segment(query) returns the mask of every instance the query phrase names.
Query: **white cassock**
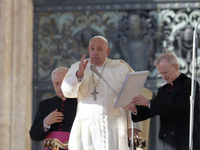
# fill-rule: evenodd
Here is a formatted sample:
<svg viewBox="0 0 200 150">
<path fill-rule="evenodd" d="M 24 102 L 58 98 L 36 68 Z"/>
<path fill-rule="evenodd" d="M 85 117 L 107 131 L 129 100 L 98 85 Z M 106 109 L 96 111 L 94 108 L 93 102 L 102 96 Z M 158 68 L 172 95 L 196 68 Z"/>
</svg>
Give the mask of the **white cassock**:
<svg viewBox="0 0 200 150">
<path fill-rule="evenodd" d="M 101 78 L 100 81 L 98 76 L 90 70 L 90 60 L 86 68 L 82 81 L 79 83 L 76 77 L 76 73 L 79 67 L 79 62 L 72 65 L 67 74 L 66 74 L 61 87 L 65 97 L 78 97 L 78 105 L 77 112 L 72 128 L 70 135 L 69 144 L 69 150 L 129 150 L 128 143 L 128 139 L 127 130 L 132 127 L 131 113 L 123 109 L 119 108 L 114 108 L 114 104 L 117 98 L 117 94 L 112 91 Z M 103 77 L 114 90 L 119 93 L 128 72 L 134 71 L 124 61 L 120 60 L 112 60 L 107 58 L 102 66 L 97 66 L 96 69 L 101 73 Z M 95 85 L 98 93 L 96 101 L 94 99 L 94 95 L 91 94 L 94 90 Z M 138 129 L 142 125 L 139 123 Z"/>
</svg>

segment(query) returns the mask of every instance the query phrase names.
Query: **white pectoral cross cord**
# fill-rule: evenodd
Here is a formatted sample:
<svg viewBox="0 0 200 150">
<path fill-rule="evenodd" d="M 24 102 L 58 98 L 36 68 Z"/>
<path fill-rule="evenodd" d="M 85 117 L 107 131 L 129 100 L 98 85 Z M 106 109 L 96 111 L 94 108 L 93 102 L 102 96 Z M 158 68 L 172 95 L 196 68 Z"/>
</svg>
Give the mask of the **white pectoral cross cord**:
<svg viewBox="0 0 200 150">
<path fill-rule="evenodd" d="M 100 76 L 96 84 L 95 83 L 94 78 L 94 74 L 92 71 L 92 77 L 93 79 L 94 91 L 90 94 L 94 96 L 94 100 L 97 100 L 97 94 L 99 94 L 99 91 L 98 93 L 96 89 L 98 84 L 100 80 Z M 103 68 L 101 72 L 101 77 L 104 70 L 106 63 L 103 65 Z"/>
</svg>

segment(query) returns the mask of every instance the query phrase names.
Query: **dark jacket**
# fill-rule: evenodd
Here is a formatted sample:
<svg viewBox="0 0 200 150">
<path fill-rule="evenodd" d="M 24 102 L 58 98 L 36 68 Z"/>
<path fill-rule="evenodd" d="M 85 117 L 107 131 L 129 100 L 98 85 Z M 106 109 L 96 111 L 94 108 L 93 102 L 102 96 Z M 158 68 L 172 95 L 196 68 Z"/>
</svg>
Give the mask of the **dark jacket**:
<svg viewBox="0 0 200 150">
<path fill-rule="evenodd" d="M 62 122 L 62 128 L 61 126 L 60 128 L 60 123 L 56 123 L 52 124 L 50 130 L 46 132 L 44 131 L 43 122 L 44 118 L 50 114 L 53 111 L 57 109 L 59 110 L 57 111 L 61 111 L 62 99 L 57 96 L 44 100 L 39 103 L 39 106 L 35 117 L 31 128 L 29 132 L 31 139 L 35 141 L 41 141 L 46 137 L 49 132 L 54 131 L 59 131 L 59 127 L 62 131 L 69 132 L 71 131 L 71 128 L 76 114 L 77 104 L 77 99 L 75 98 L 67 98 L 64 103 L 64 108 L 63 106 L 64 111 L 62 112 L 64 116 L 64 120 Z"/>
<path fill-rule="evenodd" d="M 141 121 L 159 114 L 160 120 L 161 126 L 160 124 L 159 138 L 169 144 L 173 146 L 175 150 L 188 150 L 189 146 L 189 140 L 190 118 L 190 106 L 191 84 L 191 79 L 184 74 L 180 74 L 178 78 L 173 81 L 173 85 L 171 93 L 169 92 L 170 84 L 166 84 L 158 89 L 158 92 L 154 99 L 151 100 L 151 106 L 150 108 L 142 106 L 137 106 L 138 113 L 137 116 L 133 115 L 132 116 L 133 121 Z M 194 141 L 193 150 L 200 150 L 200 141 L 199 143 L 200 135 L 200 114 L 199 91 L 199 85 L 196 81 L 196 93 L 194 113 L 194 128 L 193 137 Z"/>
</svg>

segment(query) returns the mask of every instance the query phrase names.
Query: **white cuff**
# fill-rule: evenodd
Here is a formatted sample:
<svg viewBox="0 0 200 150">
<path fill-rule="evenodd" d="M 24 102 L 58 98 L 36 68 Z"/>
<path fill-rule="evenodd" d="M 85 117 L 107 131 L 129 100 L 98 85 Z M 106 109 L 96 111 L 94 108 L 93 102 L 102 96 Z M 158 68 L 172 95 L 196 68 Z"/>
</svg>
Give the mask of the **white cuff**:
<svg viewBox="0 0 200 150">
<path fill-rule="evenodd" d="M 137 115 L 137 112 L 132 112 L 133 115 Z"/>
<path fill-rule="evenodd" d="M 151 108 L 151 99 L 148 103 L 148 108 Z"/>
<path fill-rule="evenodd" d="M 81 82 L 83 78 L 84 74 L 81 78 L 77 78 L 78 82 Z"/>
<path fill-rule="evenodd" d="M 44 131 L 46 132 L 50 129 L 51 125 L 46 125 L 45 120 L 43 121 Z"/>
</svg>

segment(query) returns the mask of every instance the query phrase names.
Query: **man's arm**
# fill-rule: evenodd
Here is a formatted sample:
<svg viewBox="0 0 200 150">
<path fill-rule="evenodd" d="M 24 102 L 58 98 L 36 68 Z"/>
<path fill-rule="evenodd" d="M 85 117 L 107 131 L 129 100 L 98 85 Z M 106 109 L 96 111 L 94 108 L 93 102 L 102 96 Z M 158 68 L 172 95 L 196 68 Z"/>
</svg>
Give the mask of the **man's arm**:
<svg viewBox="0 0 200 150">
<path fill-rule="evenodd" d="M 86 67 L 89 61 L 88 59 L 86 60 L 85 61 L 86 55 L 83 55 L 80 61 L 72 65 L 67 73 L 64 78 L 62 83 L 61 88 L 65 97 L 67 97 L 74 98 L 78 96 L 78 91 L 81 84 L 81 82 L 83 78 Z"/>
<path fill-rule="evenodd" d="M 77 95 L 80 86 L 81 84 L 81 82 L 79 82 L 79 78 L 77 77 L 76 76 L 77 71 L 78 67 L 78 63 L 77 63 L 73 65 L 72 65 L 68 72 L 65 76 L 62 82 L 61 88 L 65 97 L 72 98 L 74 98 L 78 96 L 78 93 Z"/>
<path fill-rule="evenodd" d="M 35 141 L 42 141 L 46 136 L 48 132 L 45 132 L 44 127 L 44 119 L 42 115 L 41 109 L 42 109 L 40 104 L 39 103 L 39 107 L 35 117 L 33 123 L 29 132 L 31 139 Z"/>
</svg>

